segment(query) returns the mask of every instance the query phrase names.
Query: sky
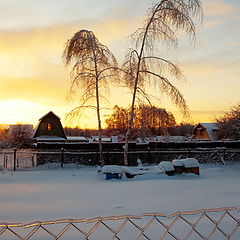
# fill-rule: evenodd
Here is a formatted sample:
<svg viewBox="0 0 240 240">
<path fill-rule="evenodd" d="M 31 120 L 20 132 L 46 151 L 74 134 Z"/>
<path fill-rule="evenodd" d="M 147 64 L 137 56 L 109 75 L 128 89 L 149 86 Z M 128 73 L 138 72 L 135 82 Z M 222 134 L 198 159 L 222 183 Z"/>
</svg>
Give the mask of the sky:
<svg viewBox="0 0 240 240">
<path fill-rule="evenodd" d="M 66 98 L 70 85 L 70 75 L 71 67 L 64 67 L 62 55 L 65 44 L 78 30 L 85 29 L 92 30 L 103 44 L 107 45 L 121 64 L 127 49 L 132 46 L 128 36 L 141 26 L 148 8 L 152 6 L 152 0 L 137 0 L 50 0 L 0 0 L 0 123 L 26 123 L 36 125 L 39 118 L 51 110 L 61 118 L 63 125 L 68 125 L 64 115 L 79 104 L 77 96 L 71 103 Z M 197 23 L 197 33 L 195 45 L 187 42 L 180 36 L 179 45 L 177 49 L 167 51 L 167 57 L 179 63 L 187 81 L 174 82 L 175 86 L 180 89 L 186 99 L 190 110 L 192 123 L 205 122 L 214 122 L 218 116 L 240 102 L 240 27 L 240 0 L 202 0 L 204 16 L 203 23 Z M 111 109 L 114 105 L 125 106 L 130 105 L 131 99 L 128 90 L 115 86 L 111 86 L 108 103 L 105 103 L 104 108 Z M 88 109 L 79 121 L 81 128 L 97 128 L 96 113 Z M 158 97 L 162 99 L 160 107 L 165 108 L 174 114 L 179 123 L 183 120 L 181 113 L 177 109 L 168 99 L 157 92 Z M 102 117 L 112 112 L 108 110 L 103 110 Z"/>
</svg>

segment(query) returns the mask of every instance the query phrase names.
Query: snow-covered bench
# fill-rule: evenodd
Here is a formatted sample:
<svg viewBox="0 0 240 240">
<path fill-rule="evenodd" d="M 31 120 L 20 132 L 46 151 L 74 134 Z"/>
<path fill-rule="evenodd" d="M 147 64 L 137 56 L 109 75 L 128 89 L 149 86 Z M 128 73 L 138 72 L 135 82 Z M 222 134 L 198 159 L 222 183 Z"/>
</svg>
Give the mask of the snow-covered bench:
<svg viewBox="0 0 240 240">
<path fill-rule="evenodd" d="M 143 175 L 143 171 L 133 171 L 129 168 L 125 166 L 111 165 L 105 165 L 104 167 L 103 165 L 102 172 L 104 174 L 106 174 L 106 180 L 113 179 L 113 178 L 117 179 L 121 179 L 123 174 L 124 172 L 127 178 L 132 178 L 137 175 Z"/>
<path fill-rule="evenodd" d="M 106 180 L 113 179 L 113 178 L 117 179 L 121 179 L 122 177 L 122 170 L 121 166 L 115 165 L 105 165 L 104 167 L 103 165 L 102 172 L 104 174 L 106 174 Z"/>
</svg>

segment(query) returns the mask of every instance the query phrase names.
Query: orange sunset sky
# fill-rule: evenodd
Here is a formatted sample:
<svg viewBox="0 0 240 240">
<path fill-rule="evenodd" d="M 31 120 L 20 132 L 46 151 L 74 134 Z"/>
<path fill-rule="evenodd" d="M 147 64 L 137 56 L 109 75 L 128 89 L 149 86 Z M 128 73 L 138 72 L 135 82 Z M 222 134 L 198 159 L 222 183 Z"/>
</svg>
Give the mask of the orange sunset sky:
<svg viewBox="0 0 240 240">
<path fill-rule="evenodd" d="M 107 45 L 121 64 L 127 48 L 132 46 L 127 37 L 142 24 L 147 8 L 151 6 L 153 0 L 50 0 L 0 0 L 0 10 L 1 14 L 0 31 L 0 123 L 30 123 L 36 125 L 40 117 L 51 110 L 61 117 L 63 125 L 67 125 L 64 119 L 65 114 L 75 107 L 78 103 L 77 99 L 73 102 L 66 101 L 66 94 L 70 84 L 70 79 L 69 75 L 71 68 L 65 68 L 62 59 L 62 54 L 65 42 L 77 31 L 81 29 L 92 30 L 98 37 L 101 42 Z M 178 49 L 168 51 L 165 56 L 170 59 L 178 61 L 186 77 L 186 82 L 173 82 L 179 88 L 187 100 L 193 122 L 212 122 L 220 114 L 240 102 L 240 0 L 203 0 L 204 19 L 202 24 L 198 24 L 196 42 L 194 46 L 184 40 L 184 36 L 180 36 L 180 40 Z M 126 106 L 130 104 L 130 96 L 126 89 L 111 87 L 110 100 L 104 107 L 111 108 L 115 105 Z M 80 122 L 81 127 L 92 128 L 98 126 L 94 112 L 86 111 Z M 182 121 L 181 115 L 173 105 L 164 97 L 158 95 L 162 99 L 161 106 L 174 113 L 178 122 Z M 107 110 L 102 112 L 102 116 L 111 112 Z"/>
</svg>

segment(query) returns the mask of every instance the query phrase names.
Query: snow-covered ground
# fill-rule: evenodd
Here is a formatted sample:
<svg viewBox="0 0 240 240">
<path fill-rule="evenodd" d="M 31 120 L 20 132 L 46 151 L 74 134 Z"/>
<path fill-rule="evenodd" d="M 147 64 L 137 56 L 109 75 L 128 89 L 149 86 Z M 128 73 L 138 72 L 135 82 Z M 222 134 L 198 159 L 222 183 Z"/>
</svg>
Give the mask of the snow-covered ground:
<svg viewBox="0 0 240 240">
<path fill-rule="evenodd" d="M 0 222 L 21 222 L 26 223 L 35 220 L 45 220 L 63 218 L 72 218 L 116 215 L 129 214 L 137 214 L 141 215 L 146 212 L 163 212 L 169 214 L 179 210 L 181 211 L 205 208 L 212 208 L 232 206 L 240 206 L 240 165 L 227 166 L 213 165 L 200 165 L 200 176 L 192 174 L 185 174 L 172 176 L 168 176 L 164 174 L 147 174 L 140 176 L 135 176 L 132 180 L 127 178 L 106 180 L 104 176 L 96 173 L 96 168 L 92 167 L 64 168 L 65 169 L 40 167 L 34 169 L 18 171 L 14 172 L 5 170 L 0 172 L 0 187 L 1 191 L 0 198 Z"/>
</svg>

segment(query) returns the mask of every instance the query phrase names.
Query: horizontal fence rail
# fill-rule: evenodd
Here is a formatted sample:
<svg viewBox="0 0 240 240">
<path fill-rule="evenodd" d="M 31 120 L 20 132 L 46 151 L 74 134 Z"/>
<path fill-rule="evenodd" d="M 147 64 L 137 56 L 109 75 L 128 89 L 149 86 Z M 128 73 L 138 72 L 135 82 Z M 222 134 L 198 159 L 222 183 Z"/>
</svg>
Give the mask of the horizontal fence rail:
<svg viewBox="0 0 240 240">
<path fill-rule="evenodd" d="M 74 240 L 78 239 L 93 240 L 135 240 L 140 240 L 144 239 L 151 240 L 159 239 L 164 240 L 222 240 L 226 239 L 231 240 L 240 240 L 240 228 L 239 207 L 221 207 L 223 208 L 201 209 L 183 212 L 179 211 L 172 214 L 158 213 L 146 213 L 141 216 L 131 215 L 112 216 L 102 217 L 96 217 L 88 219 L 83 218 L 71 219 L 63 219 L 44 221 L 35 221 L 27 224 L 19 223 L 0 223 L 0 239 L 17 239 L 24 240 L 37 239 L 41 240 L 54 239 Z"/>
</svg>

